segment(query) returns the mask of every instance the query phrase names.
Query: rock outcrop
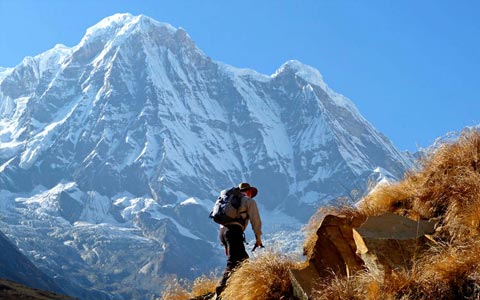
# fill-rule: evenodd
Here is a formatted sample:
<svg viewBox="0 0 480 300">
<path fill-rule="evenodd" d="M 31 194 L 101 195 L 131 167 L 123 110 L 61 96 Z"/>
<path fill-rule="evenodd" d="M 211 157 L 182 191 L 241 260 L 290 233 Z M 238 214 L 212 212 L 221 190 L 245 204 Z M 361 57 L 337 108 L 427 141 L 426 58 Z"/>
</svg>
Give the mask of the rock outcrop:
<svg viewBox="0 0 480 300">
<path fill-rule="evenodd" d="M 418 253 L 427 249 L 429 240 L 426 235 L 434 232 L 434 223 L 423 220 L 414 221 L 408 218 L 393 214 L 383 214 L 385 215 L 369 217 L 360 227 L 353 229 L 353 235 L 358 254 L 362 259 L 370 272 L 389 272 L 393 269 L 404 268 L 410 268 L 415 258 Z"/>
<path fill-rule="evenodd" d="M 371 217 L 335 215 L 330 214 L 325 216 L 317 231 L 317 240 L 313 250 L 304 267 L 290 271 L 295 297 L 302 300 L 310 299 L 316 284 L 332 276 L 349 276 L 367 268 L 371 272 L 389 272 L 394 269 L 408 267 L 413 263 L 416 255 L 427 248 L 429 239 L 426 235 L 434 232 L 434 224 L 423 220 L 415 221 L 405 217 L 389 213 L 384 215 Z"/>
<path fill-rule="evenodd" d="M 315 288 L 315 284 L 323 278 L 336 274 L 346 276 L 364 268 L 362 259 L 356 253 L 356 247 L 353 235 L 353 228 L 361 225 L 364 219 L 360 217 L 349 217 L 340 214 L 336 215 L 328 214 L 323 219 L 316 233 L 317 240 L 308 260 L 304 268 L 291 270 L 290 274 L 294 288 L 295 297 L 299 299 L 308 299 Z"/>
<path fill-rule="evenodd" d="M 326 215 L 321 224 L 317 232 L 317 241 L 309 261 L 315 268 L 322 277 L 331 275 L 332 273 L 344 275 L 352 274 L 364 267 L 362 261 L 356 254 L 356 248 L 353 236 L 352 229 L 359 226 L 364 219 L 358 218 L 353 218 L 340 215 Z"/>
</svg>

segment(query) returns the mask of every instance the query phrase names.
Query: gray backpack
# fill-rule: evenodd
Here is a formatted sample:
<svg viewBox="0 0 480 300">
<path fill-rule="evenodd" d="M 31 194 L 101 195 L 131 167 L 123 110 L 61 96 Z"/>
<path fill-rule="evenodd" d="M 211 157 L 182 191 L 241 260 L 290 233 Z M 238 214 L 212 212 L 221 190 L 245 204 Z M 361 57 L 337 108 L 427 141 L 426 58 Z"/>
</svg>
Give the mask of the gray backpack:
<svg viewBox="0 0 480 300">
<path fill-rule="evenodd" d="M 217 223 L 223 225 L 230 222 L 239 221 L 240 217 L 238 210 L 241 204 L 241 199 L 243 195 L 237 187 L 230 188 L 232 189 L 222 191 L 217 199 L 211 212 L 210 217 Z"/>
</svg>

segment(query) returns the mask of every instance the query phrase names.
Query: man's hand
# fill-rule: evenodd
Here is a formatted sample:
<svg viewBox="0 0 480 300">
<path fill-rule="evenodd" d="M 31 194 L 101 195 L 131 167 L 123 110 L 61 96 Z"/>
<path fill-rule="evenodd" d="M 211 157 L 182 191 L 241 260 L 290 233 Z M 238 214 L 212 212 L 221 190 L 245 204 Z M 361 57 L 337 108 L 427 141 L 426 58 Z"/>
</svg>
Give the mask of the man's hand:
<svg viewBox="0 0 480 300">
<path fill-rule="evenodd" d="M 264 248 L 264 247 L 261 240 L 259 239 L 257 239 L 255 245 L 252 250 L 252 252 L 256 250 L 257 246 L 258 247 Z"/>
</svg>

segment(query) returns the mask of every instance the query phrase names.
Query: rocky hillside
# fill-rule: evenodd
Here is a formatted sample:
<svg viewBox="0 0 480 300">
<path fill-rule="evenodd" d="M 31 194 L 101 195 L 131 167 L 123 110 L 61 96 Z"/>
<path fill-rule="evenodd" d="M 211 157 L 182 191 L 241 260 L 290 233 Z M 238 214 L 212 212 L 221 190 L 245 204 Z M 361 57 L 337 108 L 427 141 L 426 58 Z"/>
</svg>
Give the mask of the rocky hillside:
<svg viewBox="0 0 480 300">
<path fill-rule="evenodd" d="M 241 300 L 266 299 L 362 300 L 367 299 L 480 299 L 480 134 L 479 130 L 466 129 L 456 140 L 444 142 L 419 163 L 418 170 L 410 173 L 398 183 L 379 186 L 354 207 L 322 209 L 310 220 L 310 235 L 305 244 L 306 262 L 298 263 L 281 254 L 269 254 L 251 259 L 241 266 L 231 277 L 222 299 L 237 299 Z M 175 289 L 165 292 L 163 299 L 177 299 Z"/>
</svg>

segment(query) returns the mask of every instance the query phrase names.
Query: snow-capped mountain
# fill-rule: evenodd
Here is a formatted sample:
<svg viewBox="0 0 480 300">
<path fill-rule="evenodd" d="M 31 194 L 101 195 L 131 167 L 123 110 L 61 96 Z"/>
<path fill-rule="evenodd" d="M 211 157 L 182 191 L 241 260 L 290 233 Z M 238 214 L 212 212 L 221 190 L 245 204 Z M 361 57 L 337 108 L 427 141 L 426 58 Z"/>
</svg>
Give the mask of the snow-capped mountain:
<svg viewBox="0 0 480 300">
<path fill-rule="evenodd" d="M 369 179 L 380 171 L 398 179 L 411 164 L 387 139 L 362 117 L 352 102 L 328 87 L 317 70 L 297 61 L 288 61 L 270 76 L 216 62 L 199 49 L 185 31 L 143 16 L 116 14 L 89 28 L 79 44 L 71 48 L 60 45 L 35 57 L 27 57 L 16 68 L 0 69 L 0 174 L 1 202 L 0 227 L 43 270 L 55 275 L 58 281 L 71 281 L 71 294 L 86 299 L 93 299 L 85 290 L 103 291 L 102 297 L 118 299 L 148 299 L 158 293 L 163 275 L 174 273 L 191 277 L 221 264 L 216 238 L 216 226 L 206 217 L 220 190 L 246 180 L 259 188 L 258 201 L 261 207 L 267 235 L 276 240 L 289 239 L 277 232 L 296 230 L 318 207 L 349 193 L 352 189 L 365 190 Z"/>
</svg>

